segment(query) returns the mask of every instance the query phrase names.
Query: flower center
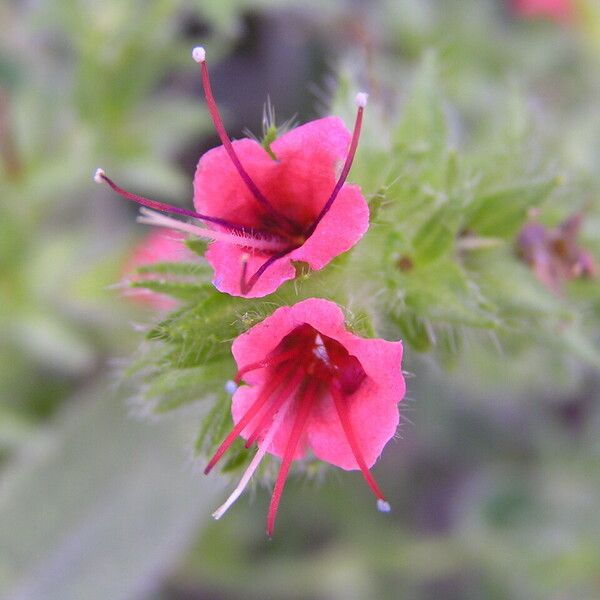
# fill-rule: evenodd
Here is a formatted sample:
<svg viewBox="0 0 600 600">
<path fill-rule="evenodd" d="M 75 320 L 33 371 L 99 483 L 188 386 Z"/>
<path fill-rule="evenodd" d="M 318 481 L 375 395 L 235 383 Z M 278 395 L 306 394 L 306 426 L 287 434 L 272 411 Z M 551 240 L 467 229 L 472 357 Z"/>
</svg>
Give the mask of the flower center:
<svg viewBox="0 0 600 600">
<path fill-rule="evenodd" d="M 357 465 L 377 499 L 379 511 L 389 511 L 389 506 L 366 464 L 351 416 L 351 395 L 358 391 L 367 376 L 359 360 L 350 354 L 341 343 L 320 333 L 307 323 L 297 327 L 284 338 L 275 349 L 262 360 L 240 368 L 234 380 L 237 384 L 250 373 L 263 370 L 262 382 L 256 386 L 258 391 L 257 397 L 236 424 L 207 465 L 204 473 L 209 473 L 239 435 L 245 436 L 247 449 L 258 440 L 259 450 L 243 477 L 239 485 L 224 505 L 215 512 L 215 517 L 220 518 L 242 491 L 264 455 L 268 452 L 272 442 L 283 421 L 290 415 L 293 423 L 282 457 L 282 463 L 270 503 L 267 525 L 267 534 L 271 537 L 278 508 L 290 467 L 305 433 L 308 422 L 321 403 L 332 402 Z"/>
<path fill-rule="evenodd" d="M 148 199 L 124 190 L 108 177 L 101 168 L 96 171 L 94 178 L 97 183 L 106 183 L 121 196 L 150 209 L 182 215 L 211 224 L 213 228 L 205 228 L 185 223 L 166 217 L 159 218 L 154 212 L 144 211 L 140 220 L 144 224 L 164 226 L 180 230 L 215 241 L 222 241 L 246 248 L 250 251 L 264 253 L 268 258 L 252 275 L 248 276 L 247 263 L 242 260 L 242 270 L 240 284 L 242 295 L 249 293 L 266 269 L 274 263 L 302 245 L 314 232 L 321 221 L 329 211 L 347 179 L 357 148 L 368 95 L 362 92 L 356 95 L 357 114 L 350 146 L 340 175 L 330 196 L 317 216 L 306 226 L 297 223 L 276 207 L 263 193 L 243 166 L 226 131 L 213 95 L 206 60 L 206 54 L 204 48 L 198 47 L 193 50 L 193 58 L 200 64 L 204 93 L 208 109 L 223 146 L 241 179 L 254 198 L 261 213 L 261 228 L 250 227 L 219 217 L 207 215 Z"/>
</svg>

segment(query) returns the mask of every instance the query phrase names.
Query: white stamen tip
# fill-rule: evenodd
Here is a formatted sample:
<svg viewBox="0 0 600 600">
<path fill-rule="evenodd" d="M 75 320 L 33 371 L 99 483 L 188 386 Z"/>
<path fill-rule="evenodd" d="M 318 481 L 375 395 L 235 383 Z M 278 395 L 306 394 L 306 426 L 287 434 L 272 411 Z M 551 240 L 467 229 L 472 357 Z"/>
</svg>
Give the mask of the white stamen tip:
<svg viewBox="0 0 600 600">
<path fill-rule="evenodd" d="M 104 169 L 98 168 L 95 172 L 94 177 L 95 178 L 93 178 L 95 182 L 100 184 L 103 183 L 103 178 L 105 175 Z"/>
<path fill-rule="evenodd" d="M 198 63 L 206 62 L 205 61 L 206 57 L 206 53 L 204 48 L 202 47 L 195 47 L 192 52 L 193 59 Z"/>
<path fill-rule="evenodd" d="M 381 512 L 387 513 L 391 511 L 391 507 L 389 503 L 386 501 L 382 499 L 378 499 L 377 502 L 377 509 Z"/>
<path fill-rule="evenodd" d="M 355 102 L 357 106 L 361 108 L 365 108 L 368 102 L 368 94 L 364 92 L 358 92 L 355 98 Z"/>
<path fill-rule="evenodd" d="M 247 253 L 243 253 L 241 256 L 241 263 L 244 264 L 248 262 L 249 258 L 249 254 Z"/>
<path fill-rule="evenodd" d="M 235 393 L 238 387 L 238 385 L 232 380 L 228 380 L 225 385 L 225 389 L 227 393 L 231 395 Z"/>
</svg>

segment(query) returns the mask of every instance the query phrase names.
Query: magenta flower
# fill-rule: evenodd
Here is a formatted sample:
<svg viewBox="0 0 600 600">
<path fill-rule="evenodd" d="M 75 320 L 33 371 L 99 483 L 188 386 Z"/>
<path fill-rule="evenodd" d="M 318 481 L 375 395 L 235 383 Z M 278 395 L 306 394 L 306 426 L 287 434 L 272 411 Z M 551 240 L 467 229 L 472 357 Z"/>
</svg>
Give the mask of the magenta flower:
<svg viewBox="0 0 600 600">
<path fill-rule="evenodd" d="M 205 256 L 215 271 L 213 283 L 221 292 L 249 297 L 259 297 L 272 293 L 284 282 L 295 277 L 294 261 L 306 262 L 313 270 L 320 270 L 335 257 L 351 248 L 367 230 L 369 219 L 368 206 L 358 186 L 345 184 L 357 148 L 367 94 L 359 93 L 356 99 L 358 110 L 352 135 L 339 118 L 329 117 L 310 122 L 283 135 L 271 144 L 269 153 L 255 140 L 247 139 L 231 142 L 224 127 L 212 94 L 204 50 L 197 47 L 192 55 L 200 65 L 207 105 L 223 145 L 209 151 L 199 161 L 194 181 L 194 211 L 159 203 L 127 192 L 118 186 L 99 168 L 94 180 L 106 183 L 120 195 L 152 209 L 175 213 L 205 222 L 207 227 L 186 223 L 144 209 L 142 222 L 175 228 L 213 240 Z"/>
<path fill-rule="evenodd" d="M 135 248 L 126 262 L 122 272 L 123 277 L 129 282 L 155 280 L 157 276 L 150 274 L 142 274 L 136 273 L 136 269 L 143 266 L 164 262 L 192 262 L 197 259 L 197 255 L 187 248 L 184 243 L 185 237 L 182 232 L 176 230 L 162 229 L 157 229 L 145 237 Z M 156 310 L 171 310 L 177 306 L 177 301 L 169 296 L 157 293 L 147 289 L 137 288 L 128 288 L 127 297 L 139 302 L 147 304 Z"/>
<path fill-rule="evenodd" d="M 239 368 L 235 383 L 246 382 L 233 394 L 232 413 L 235 425 L 206 467 L 205 474 L 211 470 L 239 435 L 247 440 L 246 447 L 258 442 L 258 451 L 235 491 L 213 515 L 219 519 L 239 496 L 267 452 L 283 459 L 268 511 L 267 534 L 272 536 L 277 510 L 292 461 L 303 458 L 309 449 L 320 459 L 346 470 L 360 469 L 367 483 L 377 498 L 379 510 L 389 511 L 389 506 L 369 470 L 395 433 L 399 422 L 398 403 L 404 396 L 405 384 L 401 369 L 402 343 L 376 339 L 363 339 L 346 330 L 342 310 L 330 301 L 312 298 L 290 307 L 282 307 L 234 341 L 232 351 Z"/>
<path fill-rule="evenodd" d="M 513 10 L 522 17 L 529 18 L 545 17 L 558 22 L 568 22 L 573 16 L 574 9 L 572 0 L 512 0 Z"/>
</svg>

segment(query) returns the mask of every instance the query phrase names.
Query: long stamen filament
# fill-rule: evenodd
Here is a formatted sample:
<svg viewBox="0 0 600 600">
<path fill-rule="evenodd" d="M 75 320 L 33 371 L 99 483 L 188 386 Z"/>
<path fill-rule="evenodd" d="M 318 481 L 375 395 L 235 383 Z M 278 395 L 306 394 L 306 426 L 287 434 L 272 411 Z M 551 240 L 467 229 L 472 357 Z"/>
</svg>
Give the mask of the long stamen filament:
<svg viewBox="0 0 600 600">
<path fill-rule="evenodd" d="M 334 381 L 330 387 L 330 391 L 343 429 L 355 459 L 362 473 L 365 480 L 378 500 L 377 506 L 380 511 L 384 512 L 388 512 L 390 508 L 383 494 L 366 464 L 352 425 L 347 405 L 341 391 Z"/>
<path fill-rule="evenodd" d="M 207 106 L 218 135 L 224 147 L 236 169 L 247 187 L 262 207 L 279 222 L 285 224 L 295 226 L 292 222 L 276 210 L 271 203 L 258 188 L 241 163 L 237 155 L 225 128 L 212 92 L 206 59 L 206 54 L 204 48 L 198 47 L 193 50 L 193 57 L 196 62 L 200 63 L 203 86 Z"/>
<path fill-rule="evenodd" d="M 272 537 L 277 513 L 280 501 L 285 485 L 291 464 L 312 409 L 317 390 L 317 385 L 316 381 L 311 379 L 308 383 L 300 400 L 300 404 L 294 424 L 284 452 L 283 460 L 280 468 L 270 503 L 267 520 L 267 536 Z"/>
<path fill-rule="evenodd" d="M 174 213 L 223 226 L 235 231 L 242 233 L 247 233 L 248 229 L 220 218 L 205 215 L 186 209 L 149 199 L 132 193 L 125 190 L 116 184 L 113 180 L 108 177 L 102 169 L 97 169 L 94 175 L 94 181 L 97 183 L 105 183 L 123 198 L 157 211 Z"/>
<path fill-rule="evenodd" d="M 273 357 L 269 357 L 263 360 L 247 365 L 239 370 L 236 374 L 234 380 L 238 385 L 242 378 L 247 373 L 262 368 L 274 366 L 291 358 L 299 355 L 303 351 L 296 348 L 291 349 Z"/>
<path fill-rule="evenodd" d="M 352 165 L 357 148 L 360 136 L 362 124 L 364 108 L 366 107 L 368 96 L 366 93 L 362 92 L 356 95 L 356 103 L 358 107 L 354 128 L 350 145 L 342 171 L 334 188 L 330 196 L 317 217 L 305 233 L 306 238 L 312 235 L 318 225 L 330 209 L 333 204 L 346 180 Z"/>
<path fill-rule="evenodd" d="M 260 445 L 256 454 L 244 473 L 238 485 L 224 503 L 216 510 L 211 514 L 216 520 L 220 519 L 225 513 L 235 502 L 243 492 L 265 455 L 268 451 L 275 436 L 285 418 L 294 399 L 290 398 L 288 402 L 282 405 L 274 419 L 263 441 Z"/>
<path fill-rule="evenodd" d="M 288 398 L 294 394 L 304 376 L 304 371 L 299 369 L 290 380 L 287 385 L 278 398 L 275 399 L 263 414 L 251 435 L 248 438 L 245 444 L 245 448 L 249 448 L 260 435 L 266 426 L 280 408 L 283 403 Z"/>
<path fill-rule="evenodd" d="M 204 473 L 208 474 L 228 449 L 234 441 L 258 413 L 276 389 L 289 374 L 289 370 L 283 370 L 267 383 L 258 397 L 234 427 L 221 444 L 205 468 Z"/>
<path fill-rule="evenodd" d="M 248 257 L 247 255 L 242 258 L 242 267 L 240 279 L 240 290 L 242 295 L 245 295 L 249 293 L 262 275 L 274 262 L 290 253 L 294 248 L 288 248 L 273 255 L 266 260 L 248 280 L 247 277 L 247 267 Z"/>
<path fill-rule="evenodd" d="M 180 221 L 151 210 L 144 208 L 140 209 L 141 216 L 137 219 L 139 223 L 156 226 L 166 227 L 193 234 L 193 235 L 215 241 L 227 243 L 256 250 L 269 252 L 281 250 L 284 244 L 278 241 L 265 239 L 256 238 L 239 233 L 232 233 L 200 227 L 192 224 Z"/>
</svg>

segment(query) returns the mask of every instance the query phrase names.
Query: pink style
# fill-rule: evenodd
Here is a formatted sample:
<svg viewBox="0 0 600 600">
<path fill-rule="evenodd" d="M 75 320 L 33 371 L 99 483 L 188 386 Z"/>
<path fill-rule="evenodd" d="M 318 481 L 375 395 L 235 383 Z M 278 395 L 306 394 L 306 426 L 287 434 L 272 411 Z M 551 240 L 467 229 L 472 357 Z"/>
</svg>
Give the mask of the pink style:
<svg viewBox="0 0 600 600">
<path fill-rule="evenodd" d="M 207 105 L 222 145 L 207 152 L 199 161 L 194 180 L 194 211 L 150 200 L 123 190 L 99 168 L 94 180 L 106 183 L 121 196 L 143 205 L 141 222 L 175 229 L 212 240 L 205 257 L 214 269 L 213 284 L 221 291 L 235 296 L 261 297 L 274 292 L 286 281 L 296 277 L 294 261 L 306 262 L 312 270 L 320 270 L 334 258 L 352 248 L 369 228 L 368 206 L 358 186 L 346 183 L 359 140 L 367 94 L 359 93 L 356 98 L 358 111 L 352 135 L 339 118 L 329 117 L 307 123 L 281 136 L 270 145 L 270 154 L 260 143 L 250 139 L 231 141 L 225 129 L 212 93 L 204 49 L 195 47 L 193 57 L 200 65 Z M 177 214 L 204 222 L 204 226 L 179 221 L 156 212 L 155 210 Z"/>
<path fill-rule="evenodd" d="M 206 467 L 205 474 L 214 467 L 238 436 L 245 438 L 247 448 L 257 441 L 258 451 L 230 498 L 212 515 L 219 519 L 241 494 L 266 453 L 282 458 L 268 513 L 267 534 L 272 536 L 277 511 L 291 464 L 295 460 L 303 458 L 310 448 L 317 458 L 346 470 L 359 470 L 376 497 L 379 510 L 387 512 L 390 508 L 369 469 L 377 460 L 386 444 L 395 434 L 399 421 L 398 403 L 404 396 L 405 384 L 401 368 L 403 348 L 401 342 L 362 338 L 347 330 L 341 309 L 334 302 L 312 298 L 290 307 L 282 307 L 234 341 L 232 351 L 239 368 L 235 382 L 245 381 L 234 393 L 232 402 L 233 428 Z"/>
</svg>

